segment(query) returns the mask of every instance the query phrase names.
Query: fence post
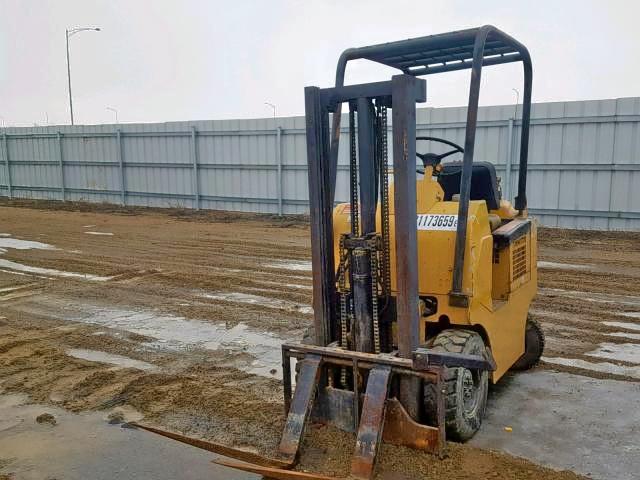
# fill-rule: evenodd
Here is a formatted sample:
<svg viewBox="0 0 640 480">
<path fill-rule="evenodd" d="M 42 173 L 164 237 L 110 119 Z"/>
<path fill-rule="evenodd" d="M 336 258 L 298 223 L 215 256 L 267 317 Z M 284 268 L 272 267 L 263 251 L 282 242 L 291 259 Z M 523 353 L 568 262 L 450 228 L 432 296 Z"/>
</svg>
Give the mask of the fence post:
<svg viewBox="0 0 640 480">
<path fill-rule="evenodd" d="M 507 146 L 506 158 L 505 171 L 505 180 L 503 188 L 503 196 L 506 200 L 511 201 L 511 180 L 513 140 L 514 119 L 509 117 L 508 123 Z"/>
<path fill-rule="evenodd" d="M 283 169 L 281 149 L 281 143 L 282 129 L 279 125 L 276 130 L 276 150 L 277 172 L 277 184 L 278 206 L 278 215 L 281 216 L 283 215 Z"/>
<path fill-rule="evenodd" d="M 196 210 L 200 209 L 199 179 L 198 163 L 197 144 L 197 131 L 195 126 L 191 126 L 191 149 L 193 168 L 193 184 L 194 206 Z"/>
<path fill-rule="evenodd" d="M 62 201 L 66 201 L 66 193 L 64 173 L 64 161 L 62 139 L 62 134 L 58 131 L 56 135 L 57 140 L 58 152 L 58 157 L 60 180 L 60 185 L 62 197 Z"/>
<path fill-rule="evenodd" d="M 10 199 L 13 198 L 11 173 L 9 155 L 8 141 L 8 137 L 6 133 L 3 133 L 3 139 L 4 153 L 6 170 L 7 178 L 8 196 Z"/>
<path fill-rule="evenodd" d="M 121 205 L 126 207 L 126 188 L 124 167 L 123 156 L 124 156 L 123 149 L 123 143 L 121 130 L 117 128 L 116 132 L 117 148 L 117 156 L 119 168 L 120 184 Z"/>
</svg>

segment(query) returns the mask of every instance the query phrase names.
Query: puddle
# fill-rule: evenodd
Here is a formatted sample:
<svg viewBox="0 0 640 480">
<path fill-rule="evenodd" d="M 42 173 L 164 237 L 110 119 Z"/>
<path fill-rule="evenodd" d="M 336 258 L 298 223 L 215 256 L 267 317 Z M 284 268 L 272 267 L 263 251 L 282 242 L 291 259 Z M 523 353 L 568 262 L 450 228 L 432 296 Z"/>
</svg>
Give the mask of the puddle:
<svg viewBox="0 0 640 480">
<path fill-rule="evenodd" d="M 586 355 L 601 358 L 620 361 L 637 364 L 640 364 L 640 344 L 632 343 L 617 344 L 615 343 L 601 343 L 597 349 L 584 354 Z"/>
<path fill-rule="evenodd" d="M 137 360 L 127 357 L 108 353 L 102 351 L 83 349 L 71 349 L 66 351 L 66 354 L 75 358 L 96 362 L 109 364 L 124 368 L 132 368 L 145 371 L 154 371 L 158 370 L 158 367 L 147 362 Z"/>
<path fill-rule="evenodd" d="M 537 264 L 538 268 L 554 269 L 563 270 L 571 270 L 586 271 L 593 270 L 594 266 L 593 265 L 575 264 L 569 264 L 553 262 L 545 261 L 538 261 Z"/>
<path fill-rule="evenodd" d="M 178 478 L 188 478 L 192 480 L 202 480 L 214 478 L 233 480 L 250 480 L 258 478 L 254 475 L 224 468 L 211 463 L 212 454 L 192 447 L 188 447 L 147 432 L 109 424 L 107 419 L 110 412 L 122 413 L 126 421 L 140 420 L 141 415 L 133 409 L 124 407 L 98 412 L 73 413 L 51 405 L 31 404 L 26 396 L 1 394 L 0 402 L 0 429 L 4 428 L 0 437 L 0 459 L 11 462 L 0 461 L 0 478 L 32 479 L 99 480 L 130 479 L 174 480 Z M 34 419 L 44 412 L 54 416 L 57 422 L 55 426 L 38 424 Z"/>
<path fill-rule="evenodd" d="M 627 317 L 640 319 L 640 312 L 620 312 L 619 315 Z"/>
<path fill-rule="evenodd" d="M 632 265 L 593 264 L 584 263 L 580 264 L 548 261 L 538 261 L 538 267 L 542 269 L 559 270 L 579 272 L 589 272 L 603 274 L 622 274 L 637 277 L 639 276 L 640 270 Z"/>
<path fill-rule="evenodd" d="M 108 232 L 102 232 L 90 231 L 86 231 L 85 234 L 103 236 L 112 236 L 115 234 Z"/>
<path fill-rule="evenodd" d="M 3 234 L 0 238 L 0 250 L 5 250 L 3 249 L 10 248 L 20 250 L 38 249 L 47 250 L 53 250 L 56 248 L 51 245 L 44 243 L 35 241 L 31 241 L 14 238 L 10 238 L 9 234 Z M 5 251 L 1 253 L 6 253 L 6 249 Z"/>
<path fill-rule="evenodd" d="M 147 348 L 186 351 L 196 349 L 221 350 L 236 354 L 245 352 L 255 358 L 245 364 L 238 364 L 238 368 L 246 372 L 273 378 L 282 379 L 281 346 L 285 341 L 291 341 L 299 337 L 300 331 L 292 332 L 291 337 L 286 338 L 267 332 L 256 331 L 242 323 L 229 327 L 223 323 L 212 323 L 169 315 L 157 314 L 151 311 L 140 312 L 117 309 L 103 309 L 87 305 L 81 307 L 87 314 L 75 316 L 66 316 L 65 319 L 122 330 L 153 338 L 153 341 L 140 344 Z"/>
<path fill-rule="evenodd" d="M 242 303 L 258 305 L 263 307 L 286 310 L 292 312 L 307 314 L 313 314 L 313 308 L 309 305 L 302 304 L 295 302 L 285 300 L 238 292 L 217 292 L 213 293 L 201 294 L 200 297 L 215 300 L 219 300 L 237 303 Z"/>
<path fill-rule="evenodd" d="M 540 288 L 538 294 L 546 296 L 560 296 L 588 301 L 598 303 L 614 303 L 620 305 L 640 306 L 640 297 L 636 296 L 613 294 L 608 294 L 592 292 L 577 291 L 553 288 Z"/>
<path fill-rule="evenodd" d="M 112 277 L 100 276 L 96 275 L 62 271 L 53 269 L 29 266 L 8 260 L 0 259 L 0 267 L 30 274 L 36 274 L 38 275 L 71 278 L 75 278 L 92 281 L 107 281 L 112 279 Z"/>
<path fill-rule="evenodd" d="M 312 271 L 312 266 L 311 261 L 287 260 L 282 260 L 280 261 L 276 261 L 265 264 L 262 266 L 269 268 L 281 269 L 297 271 Z"/>
<path fill-rule="evenodd" d="M 1 419 L 0 422 L 0 432 L 3 432 L 11 429 L 18 426 L 22 423 L 23 423 L 24 419 Z"/>
<path fill-rule="evenodd" d="M 559 357 L 544 357 L 543 355 L 542 360 L 549 364 L 559 365 L 578 368 L 592 371 L 602 373 L 618 375 L 636 378 L 640 378 L 640 367 L 622 366 L 607 362 L 592 363 L 581 359 L 571 359 Z"/>
<path fill-rule="evenodd" d="M 0 267 L 2 267 L 2 272 L 21 275 L 29 275 L 34 274 L 46 278 L 51 276 L 58 277 L 76 278 L 93 281 L 107 281 L 113 277 L 106 277 L 95 275 L 69 272 L 46 268 L 28 266 L 20 263 L 4 259 L 0 259 Z M 7 248 L 22 250 L 36 249 L 45 250 L 57 250 L 54 246 L 44 243 L 13 238 L 9 238 L 9 234 L 2 234 L 0 237 L 0 255 L 7 252 Z"/>
<path fill-rule="evenodd" d="M 271 285 L 288 288 L 306 290 L 311 290 L 313 289 L 312 285 L 293 284 L 289 283 L 281 283 L 281 282 L 262 280 L 261 278 L 260 283 L 260 284 L 265 285 Z"/>
<path fill-rule="evenodd" d="M 97 226 L 98 225 L 84 225 L 83 228 L 93 228 Z"/>
<path fill-rule="evenodd" d="M 629 322 L 616 322 L 606 321 L 601 324 L 613 327 L 628 329 L 629 330 L 640 331 L 640 324 L 633 323 Z"/>
<path fill-rule="evenodd" d="M 639 340 L 640 342 L 640 333 L 638 334 L 622 332 L 614 332 L 612 333 L 608 333 L 606 334 L 607 336 L 623 338 L 633 340 Z"/>
</svg>

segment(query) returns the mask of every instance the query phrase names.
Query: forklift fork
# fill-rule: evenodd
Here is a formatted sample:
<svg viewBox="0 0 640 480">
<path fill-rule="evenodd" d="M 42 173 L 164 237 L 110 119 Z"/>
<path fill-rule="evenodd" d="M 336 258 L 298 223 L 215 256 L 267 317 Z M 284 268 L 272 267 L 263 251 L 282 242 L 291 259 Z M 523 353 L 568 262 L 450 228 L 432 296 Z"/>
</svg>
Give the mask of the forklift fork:
<svg viewBox="0 0 640 480">
<path fill-rule="evenodd" d="M 266 465 L 262 462 L 251 463 L 232 461 L 223 459 L 215 460 L 214 463 L 258 474 L 272 478 L 285 480 L 296 479 L 309 479 L 324 480 L 332 477 L 290 470 L 296 465 L 301 442 L 305 427 L 313 407 L 313 399 L 319 386 L 322 359 L 320 355 L 308 354 L 301 362 L 301 368 L 282 437 L 278 450 L 278 460 L 287 463 L 279 467 Z M 351 467 L 351 478 L 366 480 L 372 479 L 376 459 L 382 437 L 387 407 L 387 399 L 392 373 L 391 367 L 387 365 L 377 365 L 371 369 L 367 383 Z"/>
</svg>

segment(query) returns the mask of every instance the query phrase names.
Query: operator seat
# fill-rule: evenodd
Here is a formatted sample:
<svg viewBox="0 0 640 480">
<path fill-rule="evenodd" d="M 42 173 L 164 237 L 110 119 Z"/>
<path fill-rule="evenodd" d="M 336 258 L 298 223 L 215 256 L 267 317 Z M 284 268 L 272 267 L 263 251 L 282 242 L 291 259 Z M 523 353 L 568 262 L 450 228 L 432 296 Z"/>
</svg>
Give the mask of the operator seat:
<svg viewBox="0 0 640 480">
<path fill-rule="evenodd" d="M 495 169 L 494 165 L 488 162 L 474 162 L 473 165 L 471 181 L 470 200 L 485 200 L 489 211 L 500 209 L 501 192 L 499 188 Z M 454 195 L 460 195 L 460 184 L 462 172 L 462 162 L 451 162 L 442 164 L 442 170 L 438 176 L 438 181 L 444 192 L 444 200 L 449 201 L 453 200 Z"/>
</svg>

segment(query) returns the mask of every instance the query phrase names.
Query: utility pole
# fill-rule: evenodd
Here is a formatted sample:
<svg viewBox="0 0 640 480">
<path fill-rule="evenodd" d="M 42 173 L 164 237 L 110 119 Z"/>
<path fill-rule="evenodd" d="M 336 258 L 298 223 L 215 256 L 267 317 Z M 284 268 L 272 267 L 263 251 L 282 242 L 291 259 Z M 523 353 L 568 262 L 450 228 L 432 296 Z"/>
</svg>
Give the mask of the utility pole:
<svg viewBox="0 0 640 480">
<path fill-rule="evenodd" d="M 114 113 L 115 114 L 115 118 L 116 124 L 119 124 L 118 115 L 118 110 L 114 108 L 110 107 L 106 107 L 106 109 Z"/>
<path fill-rule="evenodd" d="M 100 31 L 100 27 L 80 27 L 82 28 L 65 29 L 66 41 L 66 56 L 67 62 L 68 84 L 69 105 L 71 125 L 74 125 L 73 103 L 72 98 L 71 76 L 70 63 L 70 55 L 69 40 L 71 36 L 82 31 Z"/>
<path fill-rule="evenodd" d="M 273 112 L 273 117 L 275 120 L 276 116 L 276 106 L 273 104 L 268 102 L 264 102 L 264 104 L 272 108 Z"/>
</svg>

